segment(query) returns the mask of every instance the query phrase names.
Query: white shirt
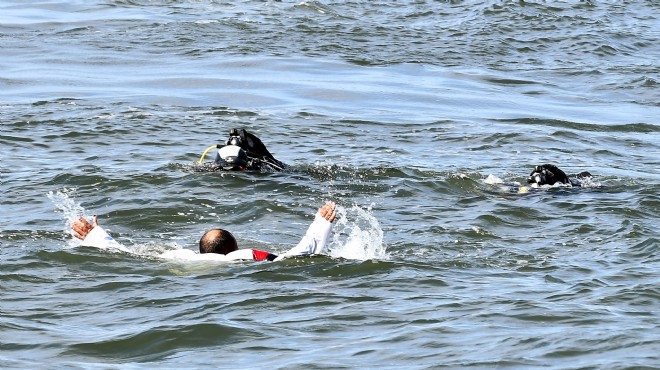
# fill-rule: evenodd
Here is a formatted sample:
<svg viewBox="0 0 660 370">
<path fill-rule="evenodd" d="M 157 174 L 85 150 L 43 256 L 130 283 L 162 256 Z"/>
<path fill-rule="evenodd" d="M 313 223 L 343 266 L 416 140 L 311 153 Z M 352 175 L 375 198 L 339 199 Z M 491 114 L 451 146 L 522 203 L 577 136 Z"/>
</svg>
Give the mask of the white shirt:
<svg viewBox="0 0 660 370">
<path fill-rule="evenodd" d="M 327 243 L 332 227 L 332 223 L 327 220 L 317 212 L 314 220 L 301 240 L 297 245 L 275 259 L 275 261 L 294 256 L 305 255 L 321 254 Z M 252 249 L 241 249 L 231 252 L 226 255 L 213 253 L 200 254 L 188 249 L 178 249 L 163 253 L 159 256 L 166 259 L 193 261 L 222 261 L 253 260 L 253 253 Z M 115 240 L 100 226 L 95 226 L 80 244 L 83 246 L 89 246 L 104 249 L 116 250 L 131 253 L 129 249 L 119 243 Z"/>
</svg>

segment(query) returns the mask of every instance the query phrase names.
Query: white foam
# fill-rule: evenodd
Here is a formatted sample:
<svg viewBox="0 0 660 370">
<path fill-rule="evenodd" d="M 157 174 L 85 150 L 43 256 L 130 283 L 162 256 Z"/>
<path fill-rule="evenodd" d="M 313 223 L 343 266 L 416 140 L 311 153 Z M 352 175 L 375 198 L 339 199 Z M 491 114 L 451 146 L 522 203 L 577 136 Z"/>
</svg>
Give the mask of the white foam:
<svg viewBox="0 0 660 370">
<path fill-rule="evenodd" d="M 597 188 L 602 186 L 602 182 L 593 179 L 593 177 L 586 177 L 582 178 L 579 178 L 580 184 L 582 187 L 589 188 Z"/>
<path fill-rule="evenodd" d="M 484 179 L 484 183 L 491 185 L 498 184 L 503 184 L 504 182 L 503 180 L 494 175 L 491 174 L 490 173 L 486 179 Z"/>
</svg>

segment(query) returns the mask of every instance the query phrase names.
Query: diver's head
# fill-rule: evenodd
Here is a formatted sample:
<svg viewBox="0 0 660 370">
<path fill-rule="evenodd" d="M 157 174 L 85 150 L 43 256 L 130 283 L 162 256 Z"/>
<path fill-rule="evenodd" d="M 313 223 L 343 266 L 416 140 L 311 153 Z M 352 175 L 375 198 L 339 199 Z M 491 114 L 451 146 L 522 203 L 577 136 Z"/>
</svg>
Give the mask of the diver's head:
<svg viewBox="0 0 660 370">
<path fill-rule="evenodd" d="M 219 149 L 215 159 L 215 163 L 220 166 L 227 170 L 244 170 L 248 165 L 248 158 L 246 153 L 243 149 L 238 146 L 234 145 L 226 145 Z"/>
<path fill-rule="evenodd" d="M 553 185 L 558 182 L 566 184 L 571 184 L 566 174 L 560 169 L 556 166 L 551 164 L 536 165 L 533 170 L 528 177 L 527 182 L 531 184 L 544 185 Z"/>
<path fill-rule="evenodd" d="M 226 143 L 226 145 L 231 145 L 242 146 L 243 141 L 239 132 L 238 129 L 234 128 L 230 130 L 230 135 Z"/>
<path fill-rule="evenodd" d="M 236 240 L 230 232 L 222 229 L 213 229 L 206 232 L 202 237 L 199 242 L 200 253 L 212 253 L 223 254 L 225 255 L 238 249 Z"/>
<path fill-rule="evenodd" d="M 528 177 L 527 182 L 531 184 L 534 183 L 541 185 L 546 183 L 546 173 L 542 166 L 535 166 L 534 168 Z"/>
</svg>

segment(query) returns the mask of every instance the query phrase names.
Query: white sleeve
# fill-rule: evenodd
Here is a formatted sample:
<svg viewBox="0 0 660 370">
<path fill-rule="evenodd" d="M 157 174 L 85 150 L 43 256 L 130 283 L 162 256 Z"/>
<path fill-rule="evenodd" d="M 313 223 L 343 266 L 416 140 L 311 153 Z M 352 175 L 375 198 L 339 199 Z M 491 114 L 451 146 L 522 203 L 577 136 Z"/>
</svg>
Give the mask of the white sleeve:
<svg viewBox="0 0 660 370">
<path fill-rule="evenodd" d="M 100 226 L 96 226 L 89 232 L 85 238 L 80 244 L 82 246 L 86 246 L 93 247 L 101 249 L 114 249 L 119 250 L 125 252 L 131 252 L 130 250 L 116 241 Z"/>
<path fill-rule="evenodd" d="M 305 235 L 297 245 L 285 253 L 279 256 L 275 259 L 276 261 L 288 257 L 300 255 L 320 254 L 326 245 L 328 239 L 332 228 L 332 223 L 327 220 L 317 212 L 315 219 L 308 229 Z"/>
</svg>

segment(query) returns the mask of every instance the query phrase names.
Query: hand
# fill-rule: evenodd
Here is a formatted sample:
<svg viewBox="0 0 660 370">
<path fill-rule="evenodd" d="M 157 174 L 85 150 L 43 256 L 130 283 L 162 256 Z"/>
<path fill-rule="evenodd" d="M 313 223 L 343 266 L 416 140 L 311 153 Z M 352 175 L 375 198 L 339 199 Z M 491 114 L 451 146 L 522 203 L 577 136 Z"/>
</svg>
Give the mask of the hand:
<svg viewBox="0 0 660 370">
<path fill-rule="evenodd" d="M 72 235 L 77 238 L 81 240 L 85 239 L 85 238 L 91 231 L 94 227 L 98 226 L 97 217 L 93 215 L 92 220 L 92 225 L 87 220 L 82 217 L 80 217 L 72 223 Z"/>
<path fill-rule="evenodd" d="M 319 212 L 323 218 L 332 223 L 336 217 L 336 213 L 335 209 L 336 207 L 336 203 L 331 201 L 328 201 L 319 210 Z"/>
</svg>

